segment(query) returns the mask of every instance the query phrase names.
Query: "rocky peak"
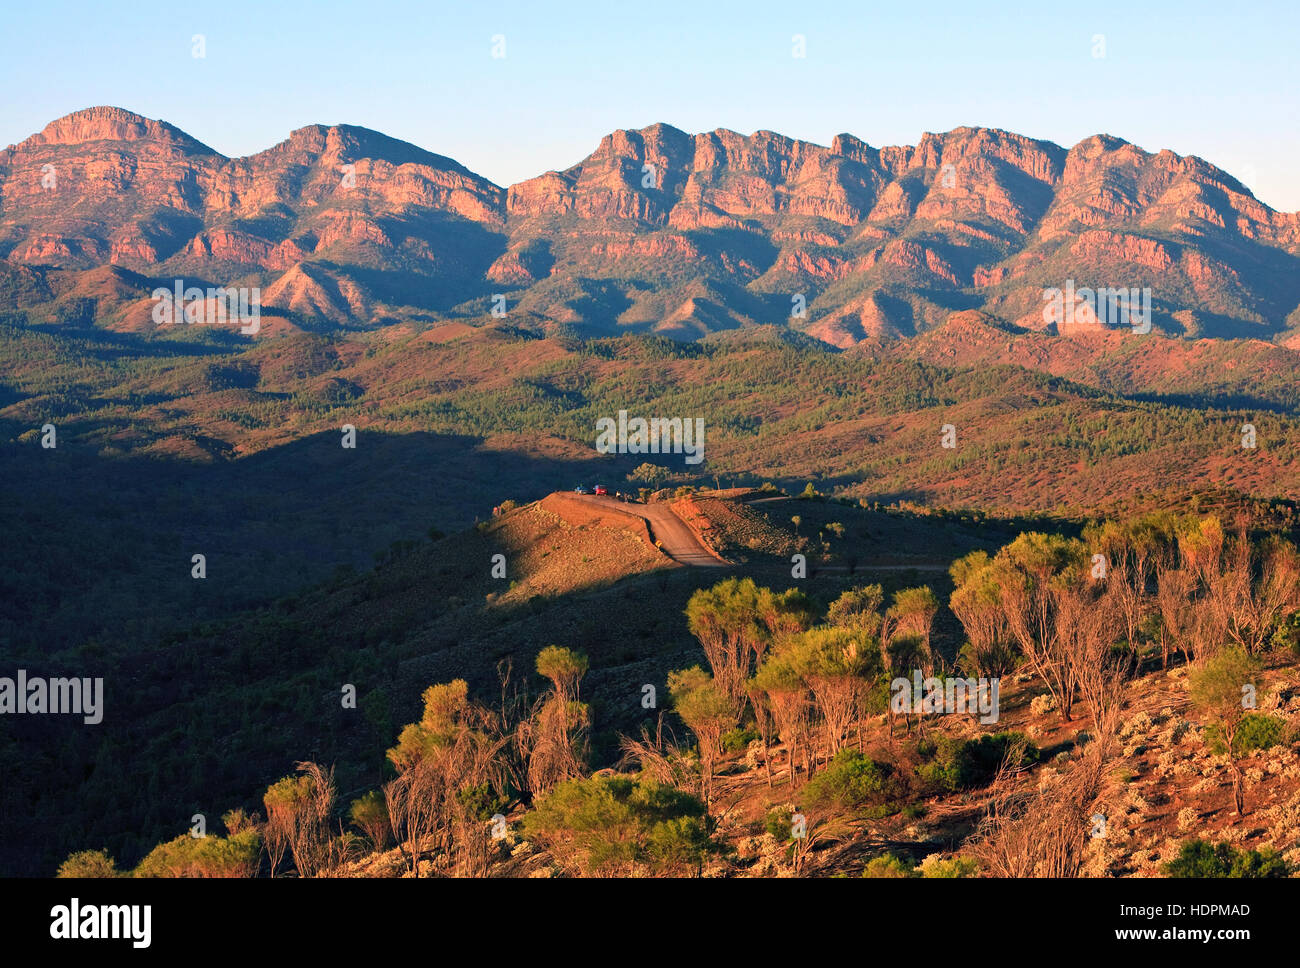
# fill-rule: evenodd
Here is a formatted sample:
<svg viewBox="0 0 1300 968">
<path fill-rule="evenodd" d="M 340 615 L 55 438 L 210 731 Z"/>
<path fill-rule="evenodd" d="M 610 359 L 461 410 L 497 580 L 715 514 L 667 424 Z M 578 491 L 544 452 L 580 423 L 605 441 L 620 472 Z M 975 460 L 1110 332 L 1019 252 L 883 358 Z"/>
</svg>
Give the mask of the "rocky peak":
<svg viewBox="0 0 1300 968">
<path fill-rule="evenodd" d="M 152 120 L 121 108 L 110 106 L 98 106 L 74 112 L 51 122 L 40 132 L 24 142 L 22 146 L 49 145 L 77 145 L 100 141 L 133 142 L 167 142 L 185 146 L 190 149 L 212 154 L 217 153 L 166 122 Z"/>
<path fill-rule="evenodd" d="M 350 125 L 326 125 L 317 124 L 295 129 L 286 140 L 268 151 L 302 156 L 313 161 L 320 159 L 331 162 L 367 159 L 386 162 L 396 167 L 405 164 L 414 164 L 474 177 L 467 169 L 454 160 L 365 127 Z"/>
<path fill-rule="evenodd" d="M 879 151 L 873 148 L 866 142 L 848 133 L 840 133 L 833 138 L 830 151 L 834 154 L 858 163 L 874 166 L 879 164 Z"/>
</svg>

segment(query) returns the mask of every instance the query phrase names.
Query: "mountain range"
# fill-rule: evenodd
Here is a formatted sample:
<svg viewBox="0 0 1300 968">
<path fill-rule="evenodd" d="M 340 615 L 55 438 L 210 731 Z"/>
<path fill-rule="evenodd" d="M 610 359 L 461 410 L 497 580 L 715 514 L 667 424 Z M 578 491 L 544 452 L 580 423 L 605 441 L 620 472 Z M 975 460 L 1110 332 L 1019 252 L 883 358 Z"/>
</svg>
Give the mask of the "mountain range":
<svg viewBox="0 0 1300 968">
<path fill-rule="evenodd" d="M 976 310 L 1021 330 L 1070 331 L 1045 311 L 1044 292 L 1055 287 L 1148 288 L 1155 331 L 1178 337 L 1254 338 L 1300 348 L 1300 213 L 1274 212 L 1231 175 L 1196 157 L 1147 152 L 1118 138 L 1097 134 L 1070 148 L 986 127 L 927 134 L 915 146 L 875 147 L 844 133 L 825 147 L 763 130 L 747 136 L 723 129 L 691 135 L 665 124 L 610 133 L 583 161 L 503 189 L 448 158 L 359 126 L 309 126 L 257 155 L 230 159 L 171 125 L 113 107 L 94 107 L 68 115 L 0 154 L 0 307 L 25 311 L 31 321 L 76 321 L 121 331 L 148 332 L 154 327 L 152 290 L 181 278 L 191 285 L 259 287 L 266 320 L 257 338 L 300 329 L 363 328 L 500 314 L 540 329 L 594 336 L 651 331 L 683 341 L 757 324 L 789 327 L 839 348 L 908 339 L 938 328 L 955 312 Z M 1108 326 L 1082 315 L 1084 329 Z"/>
</svg>

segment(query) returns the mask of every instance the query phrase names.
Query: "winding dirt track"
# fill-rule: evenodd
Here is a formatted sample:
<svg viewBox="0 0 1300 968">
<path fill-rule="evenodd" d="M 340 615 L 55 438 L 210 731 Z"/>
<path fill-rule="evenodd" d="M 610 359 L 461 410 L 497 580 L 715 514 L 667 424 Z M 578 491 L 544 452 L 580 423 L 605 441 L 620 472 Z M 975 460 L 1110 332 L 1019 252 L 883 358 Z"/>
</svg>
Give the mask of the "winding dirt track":
<svg viewBox="0 0 1300 968">
<path fill-rule="evenodd" d="M 665 504 L 623 503 L 609 496 L 576 495 L 572 498 L 578 501 L 621 511 L 641 518 L 647 522 L 652 538 L 658 541 L 663 552 L 681 564 L 700 567 L 725 567 L 731 564 L 715 555 L 701 543 L 687 525 Z"/>
</svg>

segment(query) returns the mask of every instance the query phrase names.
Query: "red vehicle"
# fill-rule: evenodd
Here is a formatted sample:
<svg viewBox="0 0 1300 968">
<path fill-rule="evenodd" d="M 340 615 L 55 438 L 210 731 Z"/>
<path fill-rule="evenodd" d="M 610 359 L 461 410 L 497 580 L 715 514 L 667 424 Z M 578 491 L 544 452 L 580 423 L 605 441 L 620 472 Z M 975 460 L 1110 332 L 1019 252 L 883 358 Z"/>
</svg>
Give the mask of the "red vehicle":
<svg viewBox="0 0 1300 968">
<path fill-rule="evenodd" d="M 595 495 L 603 495 L 607 496 L 609 493 L 607 486 L 602 484 L 597 484 L 595 487 Z"/>
</svg>

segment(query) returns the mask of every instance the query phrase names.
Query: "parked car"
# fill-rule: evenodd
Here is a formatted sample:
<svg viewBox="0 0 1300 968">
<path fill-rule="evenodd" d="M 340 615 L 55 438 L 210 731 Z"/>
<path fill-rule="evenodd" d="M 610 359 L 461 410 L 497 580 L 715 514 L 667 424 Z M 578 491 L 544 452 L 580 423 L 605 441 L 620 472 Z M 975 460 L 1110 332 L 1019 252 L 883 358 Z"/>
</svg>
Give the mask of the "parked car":
<svg viewBox="0 0 1300 968">
<path fill-rule="evenodd" d="M 574 489 L 574 493 L 586 495 L 591 494 L 592 490 L 588 486 L 584 485 L 579 485 Z"/>
<path fill-rule="evenodd" d="M 595 495 L 603 495 L 607 496 L 609 493 L 608 486 L 601 484 L 597 484 L 595 487 Z"/>
</svg>

